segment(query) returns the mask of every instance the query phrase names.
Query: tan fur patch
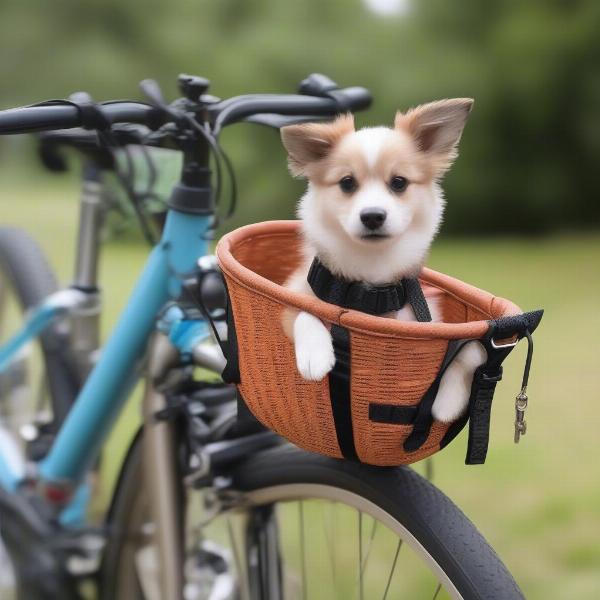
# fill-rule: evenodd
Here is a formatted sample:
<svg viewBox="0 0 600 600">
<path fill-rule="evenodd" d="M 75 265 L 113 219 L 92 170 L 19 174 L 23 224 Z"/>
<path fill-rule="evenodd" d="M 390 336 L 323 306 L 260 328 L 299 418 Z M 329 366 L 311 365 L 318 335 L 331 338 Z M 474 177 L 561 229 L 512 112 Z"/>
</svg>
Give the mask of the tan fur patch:
<svg viewBox="0 0 600 600">
<path fill-rule="evenodd" d="M 426 155 L 436 177 L 441 177 L 450 167 L 458 155 L 457 147 L 469 114 L 473 105 L 473 100 L 469 98 L 457 98 L 437 101 L 418 106 L 404 113 L 400 112 L 396 114 L 394 125 L 396 129 L 406 132 L 414 139 L 418 149 L 422 154 Z"/>
<path fill-rule="evenodd" d="M 373 167 L 369 167 L 363 148 L 359 141 L 350 136 L 346 137 L 324 158 L 306 167 L 305 172 L 313 184 L 319 186 L 335 186 L 345 176 L 352 175 L 359 183 L 371 178 L 376 178 L 388 183 L 393 176 L 402 176 L 414 183 L 425 183 L 433 177 L 433 172 L 426 157 L 418 151 L 416 146 L 409 136 L 397 134 L 392 136 L 384 143 Z"/>
<path fill-rule="evenodd" d="M 326 157 L 344 136 L 354 131 L 354 119 L 351 113 L 339 116 L 335 121 L 328 123 L 310 123 L 288 126 L 281 129 L 282 142 L 288 153 L 288 162 L 291 173 L 295 176 L 308 176 L 306 168 L 313 163 Z"/>
</svg>

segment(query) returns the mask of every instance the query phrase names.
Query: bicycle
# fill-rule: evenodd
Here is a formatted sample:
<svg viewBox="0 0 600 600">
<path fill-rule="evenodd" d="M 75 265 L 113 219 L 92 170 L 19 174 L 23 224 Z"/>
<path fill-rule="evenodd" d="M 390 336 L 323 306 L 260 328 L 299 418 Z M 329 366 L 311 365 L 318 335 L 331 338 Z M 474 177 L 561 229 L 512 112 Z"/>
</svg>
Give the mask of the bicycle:
<svg viewBox="0 0 600 600">
<path fill-rule="evenodd" d="M 182 152 L 182 174 L 170 197 L 161 235 L 114 330 L 98 357 L 98 285 L 94 266 L 98 253 L 99 212 L 82 200 L 77 273 L 73 286 L 58 293 L 40 249 L 20 234 L 0 235 L 0 264 L 20 303 L 30 311 L 23 328 L 0 347 L 1 405 L 35 393 L 23 380 L 22 352 L 27 341 L 40 340 L 46 373 L 46 416 L 43 423 L 4 423 L 0 443 L 0 533 L 14 565 L 17 598 L 83 598 L 90 585 L 101 598 L 192 598 L 268 600 L 284 598 L 523 598 L 517 584 L 490 546 L 457 507 L 434 486 L 409 468 L 378 468 L 307 453 L 288 444 L 250 418 L 239 418 L 235 389 L 205 374 L 221 374 L 227 352 L 224 287 L 208 247 L 225 172 L 232 176 L 233 170 L 217 139 L 223 127 L 245 120 L 277 128 L 286 124 L 330 118 L 343 111 L 367 108 L 371 95 L 363 88 L 341 88 L 321 74 L 304 79 L 297 95 L 249 94 L 222 100 L 208 94 L 209 81 L 198 77 L 180 76 L 181 98 L 167 105 L 154 81 L 142 83 L 149 104 L 125 101 L 95 104 L 88 96 L 0 112 L 0 135 L 79 128 L 98 133 L 92 148 L 115 147 L 121 125 L 148 128 L 132 141 L 142 145 L 168 145 Z M 85 479 L 92 472 L 104 441 L 139 372 L 144 374 L 143 425 L 130 448 L 104 523 L 99 528 L 85 521 L 90 486 Z M 86 180 L 83 194 L 101 194 L 101 187 Z M 54 380 L 68 377 L 71 383 L 66 393 Z M 53 352 L 57 349 L 64 372 L 55 368 Z M 213 187 L 211 159 L 218 179 Z M 96 153 L 91 161 L 97 168 L 100 161 Z"/>
</svg>

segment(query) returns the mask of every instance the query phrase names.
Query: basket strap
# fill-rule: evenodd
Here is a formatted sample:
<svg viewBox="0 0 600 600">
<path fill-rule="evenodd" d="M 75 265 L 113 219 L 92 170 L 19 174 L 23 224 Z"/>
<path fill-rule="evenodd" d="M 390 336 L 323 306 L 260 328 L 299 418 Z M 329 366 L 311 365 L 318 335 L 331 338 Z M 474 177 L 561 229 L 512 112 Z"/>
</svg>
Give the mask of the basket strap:
<svg viewBox="0 0 600 600">
<path fill-rule="evenodd" d="M 502 379 L 502 363 L 512 350 L 517 341 L 534 331 L 541 319 L 544 311 L 539 310 L 489 321 L 488 331 L 479 341 L 486 349 L 487 361 L 475 370 L 469 401 L 469 409 L 465 415 L 452 424 L 440 442 L 440 448 L 447 446 L 469 421 L 469 433 L 465 463 L 469 465 L 483 464 L 486 458 L 489 441 L 490 423 L 492 403 L 497 383 Z M 450 347 L 447 351 L 436 379 L 425 395 L 421 402 L 413 431 L 405 441 L 404 448 L 408 451 L 415 450 L 421 447 L 429 436 L 429 431 L 433 422 L 431 411 L 434 398 L 427 397 L 443 374 L 463 346 L 471 340 L 462 340 L 459 347 L 449 357 Z M 515 338 L 514 342 L 499 345 L 493 341 L 510 338 Z M 528 372 L 531 358 L 525 368 Z"/>
<path fill-rule="evenodd" d="M 338 325 L 332 324 L 331 333 L 336 361 L 328 377 L 331 407 L 339 446 L 342 454 L 348 460 L 358 461 L 354 440 L 351 407 L 350 385 L 351 377 L 350 336 L 348 330 Z"/>
<path fill-rule="evenodd" d="M 227 334 L 227 339 L 221 342 L 221 347 L 226 360 L 226 365 L 221 375 L 224 382 L 229 383 L 240 383 L 241 379 L 240 374 L 237 336 L 234 317 L 231 300 L 225 277 L 222 278 L 225 286 L 227 303 L 226 312 Z"/>
<path fill-rule="evenodd" d="M 469 404 L 469 418 L 468 441 L 465 460 L 465 464 L 483 464 L 486 459 L 489 442 L 489 437 L 492 401 L 497 383 L 501 380 L 503 371 L 500 365 L 497 370 L 486 368 L 487 364 L 476 370 L 473 380 Z"/>
<path fill-rule="evenodd" d="M 394 405 L 374 403 L 369 403 L 369 420 L 381 423 L 401 425 L 410 425 L 414 423 L 418 412 L 418 407 L 413 405 Z"/>
<path fill-rule="evenodd" d="M 418 450 L 428 439 L 433 422 L 432 409 L 442 378 L 449 366 L 460 351 L 470 340 L 450 340 L 449 342 L 439 370 L 435 378 L 421 399 L 417 408 L 417 413 L 414 422 L 413 429 L 404 442 L 403 446 L 406 452 L 412 452 Z"/>
<path fill-rule="evenodd" d="M 483 464 L 486 458 L 489 441 L 489 436 L 492 400 L 497 383 L 502 379 L 502 363 L 520 339 L 527 337 L 531 345 L 531 334 L 537 327 L 543 315 L 543 310 L 538 310 L 490 321 L 488 331 L 484 337 L 479 340 L 484 346 L 488 356 L 487 361 L 476 370 L 472 386 L 468 414 L 469 426 L 468 441 L 465 464 Z M 531 352 L 528 353 L 525 369 L 524 381 L 527 379 L 531 362 Z M 495 340 L 508 340 L 515 337 L 514 342 L 502 343 L 496 343 Z"/>
<path fill-rule="evenodd" d="M 465 464 L 483 464 L 486 458 L 488 445 L 492 402 L 495 389 L 502 376 L 502 363 L 512 350 L 517 341 L 536 328 L 542 317 L 544 311 L 533 311 L 526 313 L 490 321 L 488 331 L 479 341 L 485 347 L 487 354 L 487 361 L 475 370 L 469 401 L 469 409 L 463 417 L 451 425 L 440 443 L 441 448 L 445 447 L 461 430 L 469 421 L 469 433 Z M 412 431 L 404 443 L 404 448 L 408 453 L 417 450 L 427 441 L 433 422 L 431 411 L 442 378 L 447 368 L 465 345 L 473 340 L 462 340 L 450 341 L 439 371 L 434 380 L 419 403 Z M 514 342 L 503 344 L 496 344 L 494 340 L 510 339 L 516 338 Z M 378 413 L 381 418 L 373 420 L 382 420 L 382 412 Z"/>
</svg>

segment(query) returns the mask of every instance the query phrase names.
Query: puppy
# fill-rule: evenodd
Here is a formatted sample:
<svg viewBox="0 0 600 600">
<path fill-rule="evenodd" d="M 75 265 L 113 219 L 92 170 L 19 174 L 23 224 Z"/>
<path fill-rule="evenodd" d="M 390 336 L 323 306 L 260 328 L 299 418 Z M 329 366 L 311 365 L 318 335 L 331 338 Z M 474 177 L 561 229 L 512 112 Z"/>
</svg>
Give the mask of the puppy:
<svg viewBox="0 0 600 600">
<path fill-rule="evenodd" d="M 330 123 L 312 123 L 283 127 L 281 133 L 291 174 L 308 179 L 308 188 L 299 204 L 298 215 L 302 221 L 305 261 L 284 285 L 297 292 L 314 295 L 307 281 L 309 267 L 315 256 L 336 276 L 373 285 L 391 284 L 419 274 L 442 219 L 445 202 L 439 182 L 457 156 L 457 146 L 473 103 L 472 99 L 448 99 L 426 104 L 396 115 L 393 128 L 382 127 L 355 129 L 352 114 L 345 115 Z M 283 328 L 294 344 L 297 367 L 303 379 L 319 381 L 329 373 L 336 361 L 329 329 L 317 318 L 309 313 L 288 309 L 283 316 Z M 467 408 L 474 370 L 486 360 L 486 352 L 479 342 L 469 342 L 444 373 L 432 410 L 435 419 L 445 422 L 455 421 Z M 412 309 L 407 304 L 401 310 L 384 316 L 403 320 L 416 320 Z M 429 301 L 433 321 L 440 320 L 439 308 Z"/>
</svg>

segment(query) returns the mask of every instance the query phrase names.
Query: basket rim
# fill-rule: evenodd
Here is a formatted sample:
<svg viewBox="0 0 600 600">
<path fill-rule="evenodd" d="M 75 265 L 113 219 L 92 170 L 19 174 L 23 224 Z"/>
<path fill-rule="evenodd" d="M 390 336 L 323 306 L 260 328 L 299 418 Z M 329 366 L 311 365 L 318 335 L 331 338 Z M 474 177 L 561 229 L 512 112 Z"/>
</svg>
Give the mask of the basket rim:
<svg viewBox="0 0 600 600">
<path fill-rule="evenodd" d="M 243 226 L 223 236 L 217 244 L 216 255 L 221 269 L 226 276 L 241 286 L 280 304 L 308 312 L 326 321 L 340 325 L 354 332 L 370 335 L 419 339 L 473 339 L 482 337 L 489 329 L 488 320 L 477 320 L 464 323 L 423 322 L 403 321 L 372 315 L 326 303 L 317 298 L 290 290 L 258 274 L 241 264 L 232 254 L 236 246 L 249 243 L 258 237 L 301 235 L 301 222 L 297 220 L 273 220 Z M 521 309 L 512 301 L 492 294 L 448 275 L 424 267 L 419 277 L 422 282 L 453 296 L 466 305 L 487 315 L 492 319 L 523 313 Z"/>
</svg>

